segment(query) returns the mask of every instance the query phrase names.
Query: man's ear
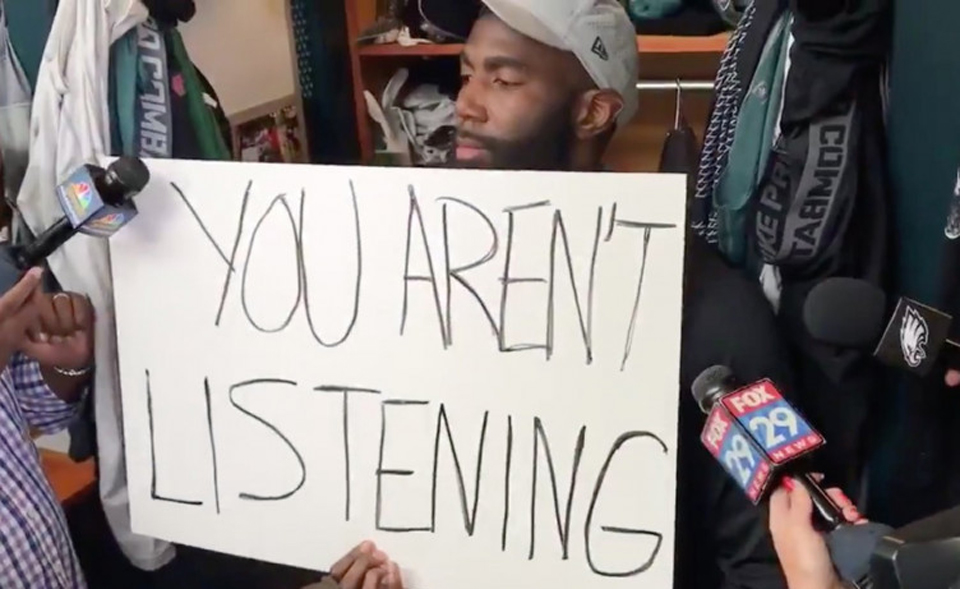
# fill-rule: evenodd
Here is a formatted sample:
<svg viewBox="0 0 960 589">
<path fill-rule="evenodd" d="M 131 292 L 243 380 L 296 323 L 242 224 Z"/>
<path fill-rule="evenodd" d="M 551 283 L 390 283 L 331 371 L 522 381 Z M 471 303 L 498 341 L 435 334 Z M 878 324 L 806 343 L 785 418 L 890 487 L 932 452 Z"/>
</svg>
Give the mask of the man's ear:
<svg viewBox="0 0 960 589">
<path fill-rule="evenodd" d="M 581 94 L 575 112 L 574 127 L 577 138 L 583 140 L 590 139 L 606 132 L 615 124 L 617 116 L 623 109 L 623 100 L 616 91 L 607 89 L 592 89 Z"/>
</svg>

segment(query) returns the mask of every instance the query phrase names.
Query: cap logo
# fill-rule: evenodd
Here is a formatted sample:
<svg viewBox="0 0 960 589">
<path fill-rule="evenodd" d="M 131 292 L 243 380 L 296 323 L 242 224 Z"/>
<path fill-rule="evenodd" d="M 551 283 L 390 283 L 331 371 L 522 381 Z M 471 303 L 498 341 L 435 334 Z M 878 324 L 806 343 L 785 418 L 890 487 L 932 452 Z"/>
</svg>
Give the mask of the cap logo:
<svg viewBox="0 0 960 589">
<path fill-rule="evenodd" d="M 593 43 L 591 51 L 601 59 L 605 61 L 609 61 L 609 55 L 605 46 L 601 38 L 598 36 Z"/>
</svg>

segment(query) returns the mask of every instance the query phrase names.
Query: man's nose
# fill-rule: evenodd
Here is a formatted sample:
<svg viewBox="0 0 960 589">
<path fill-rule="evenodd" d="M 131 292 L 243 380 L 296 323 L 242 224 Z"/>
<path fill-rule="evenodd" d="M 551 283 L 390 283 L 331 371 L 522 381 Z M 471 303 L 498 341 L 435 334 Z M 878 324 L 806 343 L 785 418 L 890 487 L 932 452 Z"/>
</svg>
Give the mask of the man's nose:
<svg viewBox="0 0 960 589">
<path fill-rule="evenodd" d="M 459 121 L 462 122 L 468 121 L 481 123 L 486 122 L 487 112 L 483 102 L 483 91 L 479 82 L 474 79 L 469 79 L 463 83 L 458 94 L 456 105 L 456 114 Z"/>
</svg>

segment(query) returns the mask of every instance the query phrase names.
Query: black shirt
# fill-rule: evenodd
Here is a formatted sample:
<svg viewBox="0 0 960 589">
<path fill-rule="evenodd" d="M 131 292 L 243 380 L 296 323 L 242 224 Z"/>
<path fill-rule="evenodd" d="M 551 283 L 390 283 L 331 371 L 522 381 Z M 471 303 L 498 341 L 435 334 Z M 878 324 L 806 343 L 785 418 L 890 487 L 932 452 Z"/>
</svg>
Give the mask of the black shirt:
<svg viewBox="0 0 960 589">
<path fill-rule="evenodd" d="M 714 251 L 699 238 L 690 236 L 686 258 L 681 360 L 681 392 L 679 432 L 677 533 L 675 587 L 679 589 L 716 589 L 720 588 L 781 589 L 786 587 L 767 527 L 766 511 L 751 504 L 740 489 L 700 443 L 699 435 L 705 419 L 693 399 L 690 388 L 694 379 L 706 368 L 718 364 L 730 367 L 742 382 L 751 382 L 766 377 L 772 379 L 787 397 L 793 382 L 787 351 L 780 337 L 773 311 L 757 284 L 724 263 Z"/>
</svg>

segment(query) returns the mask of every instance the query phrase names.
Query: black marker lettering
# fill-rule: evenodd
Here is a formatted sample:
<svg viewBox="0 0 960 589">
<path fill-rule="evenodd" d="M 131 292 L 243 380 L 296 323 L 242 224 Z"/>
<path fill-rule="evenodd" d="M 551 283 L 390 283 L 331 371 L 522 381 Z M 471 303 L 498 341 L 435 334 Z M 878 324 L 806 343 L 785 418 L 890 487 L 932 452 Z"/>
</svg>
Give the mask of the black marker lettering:
<svg viewBox="0 0 960 589">
<path fill-rule="evenodd" d="M 400 334 L 403 335 L 406 323 L 408 310 L 408 290 L 410 282 L 421 281 L 430 282 L 439 323 L 440 331 L 444 349 L 448 348 L 447 331 L 444 324 L 444 318 L 433 262 L 426 231 L 414 188 L 411 184 L 408 188 L 410 200 L 410 206 L 408 219 L 405 264 L 403 280 L 403 301 Z M 413 235 L 413 225 L 415 216 L 419 228 L 419 232 L 427 262 L 430 276 L 416 275 L 410 275 L 410 259 Z"/>
<path fill-rule="evenodd" d="M 343 395 L 342 399 L 344 455 L 345 475 L 345 521 L 350 521 L 351 511 L 351 479 L 350 459 L 351 455 L 349 441 L 350 441 L 349 430 L 349 399 L 350 393 L 376 394 L 382 393 L 379 390 L 331 385 L 322 385 L 313 390 L 321 392 L 340 393 Z"/>
<path fill-rule="evenodd" d="M 641 253 L 641 261 L 635 298 L 627 333 L 621 367 L 622 372 L 629 358 L 636 330 L 644 276 L 650 238 L 653 229 L 676 228 L 675 224 L 637 222 L 617 219 L 614 224 L 619 227 L 643 230 L 643 237 Z"/>
<path fill-rule="evenodd" d="M 215 438 L 213 427 L 211 392 L 208 378 L 204 378 L 204 386 L 206 413 L 210 443 L 212 462 L 213 483 L 216 511 L 220 515 L 220 499 L 219 486 L 218 465 Z"/>
<path fill-rule="evenodd" d="M 437 200 L 445 203 L 442 208 L 442 218 L 444 238 L 447 295 L 446 314 L 447 342 L 452 345 L 452 318 L 451 314 L 452 286 L 453 279 L 468 292 L 480 306 L 498 342 L 500 341 L 500 331 L 490 310 L 475 288 L 463 277 L 462 273 L 481 266 L 494 258 L 499 248 L 497 232 L 491 220 L 478 208 L 472 204 L 452 197 L 443 197 Z M 491 238 L 490 249 L 479 259 L 471 263 L 456 267 L 452 267 L 450 259 L 448 213 L 448 207 L 447 202 L 455 203 L 463 206 L 472 211 L 482 219 L 490 232 Z"/>
<path fill-rule="evenodd" d="M 605 241 L 608 242 L 612 239 L 613 233 L 616 225 L 617 211 L 617 202 L 615 201 L 612 205 L 610 220 L 605 238 Z"/>
<path fill-rule="evenodd" d="M 277 501 L 286 499 L 293 496 L 304 486 L 307 474 L 305 464 L 301 454 L 285 435 L 274 425 L 240 405 L 234 397 L 236 391 L 241 388 L 257 385 L 266 385 L 281 384 L 291 386 L 297 386 L 296 382 L 279 379 L 256 379 L 238 383 L 230 387 L 229 392 L 230 403 L 243 414 L 253 419 L 264 426 L 280 438 L 293 454 L 299 466 L 300 473 L 300 479 L 294 488 L 287 492 L 277 495 L 270 496 L 258 495 L 243 492 L 239 494 L 240 499 L 262 501 Z"/>
<path fill-rule="evenodd" d="M 546 279 L 529 277 L 516 277 L 511 274 L 515 220 L 515 213 L 527 210 L 550 206 L 550 201 L 542 201 L 528 204 L 504 208 L 508 218 L 505 261 L 501 280 L 502 286 L 500 306 L 500 330 L 499 349 L 503 352 L 512 352 L 547 348 L 546 344 L 533 344 L 527 343 L 510 346 L 506 345 L 506 312 L 510 285 L 525 283 L 545 283 Z"/>
<path fill-rule="evenodd" d="M 241 292 L 242 307 L 247 319 L 254 328 L 265 333 L 277 333 L 288 326 L 303 296 L 303 274 L 301 270 L 302 266 L 300 258 L 299 235 L 292 211 L 284 195 L 281 194 L 274 198 L 255 226 L 251 235 L 242 277 Z M 294 252 L 297 271 L 297 295 L 286 318 L 277 327 L 269 328 L 259 325 L 251 315 L 247 302 L 247 280 L 251 257 L 254 250 L 257 236 L 262 225 L 278 203 L 285 209 L 289 220 L 294 242 Z"/>
<path fill-rule="evenodd" d="M 411 476 L 415 472 L 411 470 L 387 469 L 383 468 L 384 451 L 386 444 L 386 406 L 429 406 L 429 401 L 390 399 L 381 402 L 381 429 L 378 464 L 376 472 L 377 479 L 376 498 L 376 513 L 375 517 L 376 529 L 380 531 L 397 532 L 433 532 L 432 526 L 418 527 L 390 527 L 382 525 L 383 505 L 383 498 L 382 485 L 384 476 Z"/>
<path fill-rule="evenodd" d="M 512 416 L 508 414 L 507 444 L 505 462 L 504 497 L 504 508 L 501 538 L 501 550 L 505 552 L 506 546 L 509 519 L 511 471 L 513 448 L 513 431 Z"/>
<path fill-rule="evenodd" d="M 305 311 L 309 328 L 315 340 L 325 347 L 335 347 L 340 345 L 348 339 L 354 328 L 358 317 L 360 299 L 363 259 L 362 250 L 360 220 L 357 198 L 353 182 L 351 180 L 349 184 L 352 196 L 352 203 L 354 214 L 355 242 L 356 252 L 356 274 L 353 299 L 353 309 L 350 321 L 342 336 L 337 340 L 326 343 L 316 330 L 312 317 L 309 294 L 303 240 L 305 203 L 306 199 L 305 190 L 301 194 L 300 219 L 300 233 L 298 238 L 300 267 L 303 284 L 303 299 Z"/>
<path fill-rule="evenodd" d="M 179 196 L 197 222 L 202 231 L 227 266 L 229 272 L 233 272 L 234 270 L 231 260 L 226 255 L 207 228 L 197 212 L 178 185 L 172 182 L 169 184 Z"/>
<path fill-rule="evenodd" d="M 477 453 L 475 482 L 472 506 L 468 506 L 466 490 L 462 470 L 451 431 L 445 405 L 441 404 L 438 414 L 434 448 L 434 457 L 432 479 L 431 518 L 431 530 L 436 531 L 437 489 L 441 426 L 445 429 L 447 440 L 453 460 L 456 475 L 465 530 L 469 536 L 473 536 L 475 527 L 481 481 L 482 465 L 489 411 L 485 411 L 482 423 Z"/>
<path fill-rule="evenodd" d="M 641 263 L 638 277 L 637 288 L 626 338 L 621 366 L 621 371 L 623 371 L 629 358 L 633 342 L 638 319 L 639 308 L 641 299 L 643 281 L 645 273 L 645 268 L 651 232 L 651 228 L 644 228 L 643 233 L 643 241 L 641 257 Z"/>
<path fill-rule="evenodd" d="M 204 503 L 201 501 L 180 499 L 162 496 L 157 492 L 157 464 L 155 446 L 156 446 L 155 437 L 153 409 L 153 401 L 149 369 L 145 371 L 146 383 L 146 394 L 148 421 L 148 426 L 150 442 L 151 470 L 151 497 L 153 500 L 188 505 L 200 506 Z"/>
<path fill-rule="evenodd" d="M 606 532 L 654 537 L 656 541 L 655 546 L 647 560 L 634 569 L 623 571 L 610 571 L 600 569 L 593 559 L 591 540 L 592 522 L 595 509 L 610 465 L 614 457 L 626 442 L 635 439 L 650 439 L 660 446 L 664 454 L 668 452 L 667 447 L 663 441 L 653 433 L 640 431 L 633 431 L 621 435 L 614 443 L 598 475 L 590 502 L 584 525 L 584 547 L 588 565 L 595 574 L 606 577 L 628 577 L 644 572 L 652 566 L 659 552 L 662 542 L 662 533 L 632 528 L 608 526 L 601 526 L 602 530 Z"/>
<path fill-rule="evenodd" d="M 585 319 L 583 308 L 578 291 L 568 239 L 561 212 L 557 210 L 554 215 L 551 240 L 548 307 L 546 347 L 547 359 L 551 357 L 554 342 L 556 263 L 558 236 L 563 246 L 564 257 L 568 271 L 582 336 L 585 345 L 586 363 L 591 365 L 593 358 L 592 343 L 593 311 L 595 276 L 603 217 L 603 208 L 599 206 L 590 267 L 590 272 L 587 291 L 586 314 Z"/>
<path fill-rule="evenodd" d="M 555 512 L 555 517 L 562 548 L 562 558 L 566 561 L 569 557 L 569 531 L 572 507 L 575 492 L 577 476 L 585 442 L 586 426 L 581 426 L 574 452 L 573 463 L 565 511 L 565 516 L 561 520 L 560 503 L 555 470 L 547 436 L 539 416 L 534 419 L 533 469 L 531 499 L 530 545 L 528 559 L 533 560 L 536 530 L 536 508 L 539 453 L 539 445 L 542 441 L 547 461 L 548 471 L 550 476 Z"/>
<path fill-rule="evenodd" d="M 226 274 L 222 291 L 221 299 L 215 321 L 215 325 L 219 327 L 233 273 L 232 270 L 234 266 L 237 253 L 240 241 L 243 231 L 243 227 L 251 190 L 252 186 L 252 180 L 248 182 L 243 198 L 237 229 L 232 250 L 228 264 L 229 268 Z"/>
</svg>

